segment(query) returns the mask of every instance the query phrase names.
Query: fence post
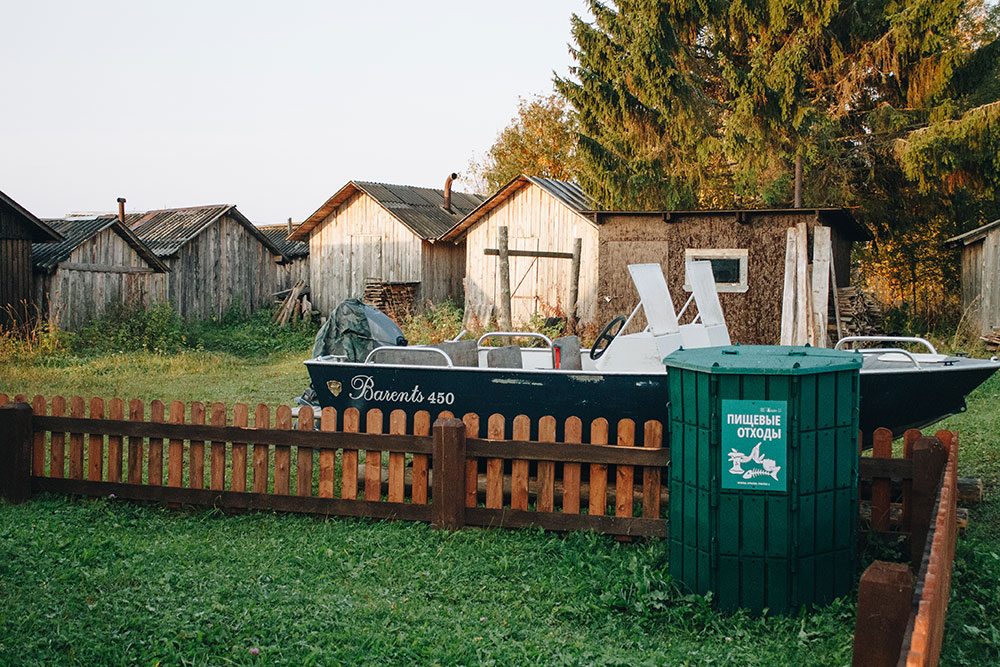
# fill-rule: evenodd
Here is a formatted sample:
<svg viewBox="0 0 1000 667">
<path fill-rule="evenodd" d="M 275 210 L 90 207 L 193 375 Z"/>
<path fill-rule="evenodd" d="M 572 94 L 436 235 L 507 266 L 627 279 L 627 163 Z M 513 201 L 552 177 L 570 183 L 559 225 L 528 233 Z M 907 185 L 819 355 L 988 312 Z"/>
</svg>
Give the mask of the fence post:
<svg viewBox="0 0 1000 667">
<path fill-rule="evenodd" d="M 32 409 L 29 404 L 21 402 L 11 402 L 0 406 L 0 496 L 10 502 L 19 503 L 28 500 L 31 494 L 31 462 L 33 437 L 32 422 Z"/>
<path fill-rule="evenodd" d="M 856 622 L 853 647 L 852 667 L 894 667 L 898 662 L 911 610 L 914 585 L 913 576 L 908 566 L 904 564 L 875 561 L 864 572 L 859 583 Z"/>
<path fill-rule="evenodd" d="M 915 572 L 920 570 L 938 491 L 948 456 L 947 449 L 938 437 L 927 436 L 919 438 L 913 445 L 913 468 L 911 530 L 910 544 L 911 548 L 911 564 Z"/>
<path fill-rule="evenodd" d="M 452 530 L 465 526 L 466 426 L 461 420 L 453 418 L 440 418 L 433 423 L 432 501 L 432 528 Z"/>
</svg>

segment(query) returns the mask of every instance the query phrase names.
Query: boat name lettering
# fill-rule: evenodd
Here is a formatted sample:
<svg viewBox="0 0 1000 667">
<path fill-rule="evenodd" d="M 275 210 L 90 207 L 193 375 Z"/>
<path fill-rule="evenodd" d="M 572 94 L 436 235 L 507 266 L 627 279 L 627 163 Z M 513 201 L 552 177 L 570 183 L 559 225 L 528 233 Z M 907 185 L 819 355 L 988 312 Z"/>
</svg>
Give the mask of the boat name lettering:
<svg viewBox="0 0 1000 667">
<path fill-rule="evenodd" d="M 420 390 L 419 385 L 415 385 L 409 390 L 376 389 L 374 378 L 368 375 L 356 375 L 351 380 L 352 392 L 349 397 L 354 400 L 360 400 L 384 402 L 409 403 L 415 404 L 424 403 L 451 405 L 454 401 L 454 394 L 450 392 L 430 392 L 426 394 Z"/>
</svg>

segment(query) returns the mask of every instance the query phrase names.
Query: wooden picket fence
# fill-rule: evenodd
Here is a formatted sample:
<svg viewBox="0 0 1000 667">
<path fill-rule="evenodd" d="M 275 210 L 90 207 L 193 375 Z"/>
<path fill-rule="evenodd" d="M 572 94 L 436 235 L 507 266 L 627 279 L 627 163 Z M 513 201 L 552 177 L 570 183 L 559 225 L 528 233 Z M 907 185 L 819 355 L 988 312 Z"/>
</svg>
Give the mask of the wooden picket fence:
<svg viewBox="0 0 1000 667">
<path fill-rule="evenodd" d="M 41 491 L 253 510 L 270 510 L 424 521 L 440 527 L 532 525 L 555 530 L 589 529 L 608 534 L 665 537 L 663 472 L 669 460 L 660 422 L 650 421 L 638 426 L 628 419 L 616 424 L 617 442 L 608 444 L 608 420 L 569 418 L 561 426 L 566 437 L 556 443 L 556 419 L 544 416 L 534 424 L 525 416 L 514 417 L 505 441 L 505 417 L 467 414 L 459 420 L 442 411 L 433 425 L 429 412 L 370 411 L 324 409 L 316 416 L 308 406 L 300 409 L 295 430 L 291 408 L 257 405 L 251 427 L 249 405 L 223 405 L 150 402 L 148 419 L 144 402 L 74 398 L 35 396 L 29 407 L 11 405 L 0 411 L 0 432 L 23 432 L 25 463 L 12 466 L 28 480 L 10 482 L 27 486 L 26 493 Z M 27 396 L 14 396 L 14 403 L 27 403 Z M 586 427 L 590 444 L 581 444 Z M 0 406 L 10 401 L 0 394 Z"/>
<path fill-rule="evenodd" d="M 871 481 L 870 501 L 872 531 L 883 536 L 903 536 L 909 541 L 910 564 L 875 561 L 863 574 L 859 586 L 853 665 L 870 667 L 927 666 L 938 664 L 941 651 L 958 526 L 957 515 L 958 479 L 957 473 L 958 437 L 955 432 L 939 431 L 933 436 L 923 436 L 919 431 L 908 431 L 904 436 L 903 459 L 891 459 L 891 434 L 881 429 L 875 433 L 872 463 L 862 467 Z"/>
</svg>

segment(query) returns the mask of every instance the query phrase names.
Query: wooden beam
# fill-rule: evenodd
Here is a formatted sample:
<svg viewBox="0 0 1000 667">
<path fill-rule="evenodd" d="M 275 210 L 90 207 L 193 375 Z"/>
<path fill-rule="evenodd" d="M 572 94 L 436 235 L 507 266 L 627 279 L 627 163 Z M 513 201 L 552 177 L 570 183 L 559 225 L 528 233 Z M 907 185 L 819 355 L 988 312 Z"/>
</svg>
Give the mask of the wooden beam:
<svg viewBox="0 0 1000 667">
<path fill-rule="evenodd" d="M 528 257 L 543 258 L 566 259 L 573 259 L 574 255 L 570 253 L 551 251 L 510 250 L 508 248 L 507 257 Z M 500 255 L 499 249 L 487 248 L 484 251 L 484 255 L 491 256 L 496 256 Z"/>
<path fill-rule="evenodd" d="M 64 262 L 58 265 L 58 269 L 91 272 L 116 273 L 151 273 L 156 272 L 152 269 L 147 267 L 135 267 L 119 265 L 93 264 L 89 263 Z"/>
<path fill-rule="evenodd" d="M 582 255 L 582 238 L 575 238 L 572 254 L 570 294 L 569 328 L 571 332 L 576 332 L 578 318 L 577 312 L 579 293 L 579 283 Z"/>
<path fill-rule="evenodd" d="M 816 225 L 813 229 L 813 253 L 811 295 L 811 304 L 813 319 L 814 345 L 818 347 L 827 347 L 827 333 L 829 298 L 830 268 L 832 264 L 831 249 L 831 231 L 829 227 Z"/>
<path fill-rule="evenodd" d="M 808 230 L 805 222 L 797 224 L 796 247 L 796 280 L 795 327 L 792 345 L 804 345 L 808 340 L 809 327 L 808 323 L 810 310 L 808 304 L 810 293 L 808 286 Z"/>
<path fill-rule="evenodd" d="M 795 331 L 797 256 L 797 230 L 794 226 L 787 229 L 786 240 L 785 269 L 782 305 L 780 345 L 792 345 Z"/>
<path fill-rule="evenodd" d="M 499 318 L 499 325 L 502 330 L 508 331 L 512 328 L 511 315 L 511 293 L 510 284 L 509 261 L 508 228 L 500 225 L 498 232 L 500 288 Z"/>
</svg>

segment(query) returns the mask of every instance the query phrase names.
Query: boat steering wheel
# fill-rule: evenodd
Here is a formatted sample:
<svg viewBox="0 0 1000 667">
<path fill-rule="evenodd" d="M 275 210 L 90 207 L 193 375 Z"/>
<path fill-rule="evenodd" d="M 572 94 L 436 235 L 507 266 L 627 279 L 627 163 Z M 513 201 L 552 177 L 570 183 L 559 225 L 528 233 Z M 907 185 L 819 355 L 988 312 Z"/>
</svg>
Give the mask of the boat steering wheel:
<svg viewBox="0 0 1000 667">
<path fill-rule="evenodd" d="M 605 353 L 608 347 L 621 331 L 626 321 L 625 316 L 617 316 L 607 324 L 598 336 L 591 348 L 589 355 L 592 360 L 597 360 Z"/>
</svg>

